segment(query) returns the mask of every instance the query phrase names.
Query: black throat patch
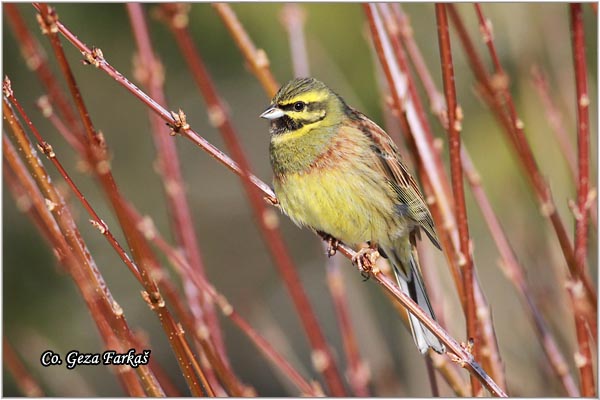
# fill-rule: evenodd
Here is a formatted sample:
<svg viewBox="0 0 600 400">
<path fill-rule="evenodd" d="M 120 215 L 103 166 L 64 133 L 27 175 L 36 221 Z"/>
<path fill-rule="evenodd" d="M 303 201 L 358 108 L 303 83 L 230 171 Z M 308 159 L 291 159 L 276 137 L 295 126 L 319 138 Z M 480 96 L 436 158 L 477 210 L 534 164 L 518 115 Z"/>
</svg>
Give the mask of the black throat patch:
<svg viewBox="0 0 600 400">
<path fill-rule="evenodd" d="M 276 135 L 294 131 L 303 127 L 304 126 L 302 122 L 293 119 L 286 115 L 271 121 L 271 125 L 270 132 L 272 135 Z"/>
</svg>

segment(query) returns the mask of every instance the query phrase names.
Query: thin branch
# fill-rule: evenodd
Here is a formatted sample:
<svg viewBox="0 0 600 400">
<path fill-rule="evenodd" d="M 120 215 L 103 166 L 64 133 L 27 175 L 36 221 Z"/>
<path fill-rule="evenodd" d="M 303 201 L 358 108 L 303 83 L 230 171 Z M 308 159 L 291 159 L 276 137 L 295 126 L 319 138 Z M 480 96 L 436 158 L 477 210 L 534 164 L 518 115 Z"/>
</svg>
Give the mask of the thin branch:
<svg viewBox="0 0 600 400">
<path fill-rule="evenodd" d="M 29 397 L 45 397 L 44 393 L 40 385 L 29 372 L 18 356 L 16 352 L 5 337 L 3 337 L 3 344 L 2 348 L 4 364 L 24 396 Z"/>
<path fill-rule="evenodd" d="M 473 287 L 473 261 L 471 251 L 465 197 L 464 193 L 462 164 L 460 159 L 461 145 L 460 132 L 462 128 L 462 113 L 457 102 L 454 80 L 455 76 L 453 66 L 451 46 L 445 5 L 438 2 L 435 6 L 444 91 L 447 107 L 450 163 L 453 193 L 454 194 L 455 214 L 457 220 L 460 243 L 460 249 L 463 261 L 462 266 L 463 287 L 465 291 L 467 334 L 469 340 L 473 340 L 474 359 L 478 359 L 479 355 L 480 336 L 478 330 Z M 478 396 L 481 387 L 475 378 L 471 376 L 471 388 L 473 396 Z"/>
<path fill-rule="evenodd" d="M 304 28 L 306 17 L 306 10 L 295 3 L 290 3 L 283 5 L 280 16 L 282 26 L 287 30 L 293 68 L 295 77 L 306 77 L 310 76 L 308 59 L 305 40 Z"/>
<path fill-rule="evenodd" d="M 31 174 L 39 186 L 44 196 L 39 196 L 32 182 L 29 187 L 28 193 L 40 216 L 44 219 L 46 227 L 55 231 L 49 237 L 55 239 L 54 248 L 59 250 L 59 260 L 64 258 L 65 263 L 84 299 L 108 348 L 120 350 L 127 348 L 135 348 L 133 335 L 125 320 L 122 309 L 112 296 L 102 276 L 84 243 L 67 206 L 63 199 L 51 182 L 47 173 L 27 137 L 23 128 L 5 97 L 3 102 L 3 114 L 18 145 L 19 150 L 23 155 Z M 20 174 L 18 180 L 23 184 L 31 182 L 10 142 L 4 136 L 3 141 L 3 154 L 15 173 Z M 135 371 L 139 375 L 146 393 L 155 396 L 163 396 L 164 393 L 151 370 L 144 365 L 140 365 Z M 136 380 L 124 386 L 129 393 L 140 395 L 136 389 Z M 116 344 L 106 333 L 111 331 L 116 333 L 123 345 Z M 109 322 L 110 328 L 105 330 L 105 321 Z M 130 379 L 129 373 L 123 379 Z"/>
<path fill-rule="evenodd" d="M 191 213 L 185 190 L 175 143 L 168 135 L 169 131 L 159 116 L 148 110 L 153 129 L 153 136 L 157 152 L 159 169 L 166 197 L 172 230 L 179 246 L 183 249 L 193 268 L 193 273 L 205 276 L 205 270 Z M 135 66 L 135 72 L 139 80 L 147 89 L 150 95 L 161 105 L 166 106 L 166 100 L 163 89 L 164 77 L 164 69 L 161 62 L 154 53 L 142 7 L 140 3 L 128 3 L 127 8 L 138 49 L 138 56 Z M 183 275 L 182 280 L 188 302 L 198 325 L 207 325 L 214 345 L 225 365 L 229 365 L 220 327 L 213 305 L 205 302 L 202 294 L 189 284 L 189 277 Z M 219 384 L 212 379 L 212 385 L 217 388 Z M 213 375 L 207 371 L 209 379 Z"/>
<path fill-rule="evenodd" d="M 589 199 L 589 160 L 590 154 L 589 143 L 590 139 L 589 124 L 589 101 L 587 82 L 587 67 L 585 49 L 585 37 L 583 21 L 583 12 L 581 4 L 570 4 L 571 25 L 572 33 L 572 43 L 576 89 L 577 113 L 578 171 L 577 190 L 577 211 L 575 217 L 575 261 L 579 272 L 570 278 L 573 284 L 569 288 L 575 288 L 580 282 L 581 277 L 585 276 L 586 261 L 587 257 L 588 219 L 589 214 L 587 208 L 591 205 Z M 581 314 L 580 308 L 574 305 L 575 320 L 578 348 L 577 366 L 580 373 L 580 383 L 582 395 L 586 397 L 595 397 L 596 393 L 594 382 L 594 376 L 590 340 L 586 325 L 585 315 Z M 569 290 L 573 298 L 578 295 L 575 290 Z"/>
<path fill-rule="evenodd" d="M 234 13 L 229 4 L 223 3 L 214 3 L 213 6 L 223 21 L 237 45 L 243 53 L 246 60 L 248 60 L 251 70 L 257 77 L 263 86 L 267 88 L 269 97 L 273 97 L 278 89 L 279 85 L 273 76 L 270 70 L 268 57 L 263 49 L 257 49 L 253 42 L 249 37 Z"/>
<path fill-rule="evenodd" d="M 271 344 L 256 332 L 244 318 L 240 316 L 228 300 L 200 275 L 190 274 L 191 268 L 187 260 L 177 251 L 171 247 L 155 228 L 153 224 L 146 218 L 142 218 L 138 213 L 132 211 L 132 217 L 141 232 L 153 242 L 168 258 L 171 264 L 181 273 L 188 274 L 194 285 L 208 295 L 212 301 L 218 305 L 224 316 L 230 319 L 252 341 L 262 354 L 283 372 L 300 390 L 302 395 L 313 396 L 322 396 L 323 393 L 305 380 L 276 350 L 272 348 Z"/>
<path fill-rule="evenodd" d="M 569 372 L 568 365 L 551 331 L 531 295 L 525 276 L 524 269 L 517 259 L 497 216 L 494 212 L 481 183 L 481 179 L 472 162 L 466 148 L 463 145 L 461 153 L 464 171 L 471 188 L 474 197 L 484 218 L 501 257 L 498 265 L 516 289 L 520 299 L 538 336 L 541 345 L 553 371 L 570 397 L 579 397 L 579 392 Z"/>
<path fill-rule="evenodd" d="M 571 274 L 578 274 L 579 269 L 576 265 L 573 247 L 563 223 L 557 211 L 548 185 L 545 181 L 536 163 L 531 149 L 524 134 L 524 124 L 517 114 L 510 93 L 507 89 L 507 79 L 501 79 L 506 76 L 503 70 L 496 71 L 496 80 L 489 77 L 481 60 L 477 53 L 460 17 L 453 5 L 449 3 L 448 8 L 450 17 L 455 27 L 468 59 L 469 63 L 483 90 L 484 98 L 495 115 L 500 120 L 519 159 L 540 204 L 542 214 L 549 219 L 552 224 Z M 588 303 L 592 311 L 597 309 L 597 295 L 587 272 L 581 278 L 584 284 Z M 493 40 L 489 40 L 489 48 L 496 50 Z M 484 20 L 479 22 L 489 29 L 490 23 Z M 595 321 L 595 315 L 588 315 L 589 319 Z"/>
</svg>

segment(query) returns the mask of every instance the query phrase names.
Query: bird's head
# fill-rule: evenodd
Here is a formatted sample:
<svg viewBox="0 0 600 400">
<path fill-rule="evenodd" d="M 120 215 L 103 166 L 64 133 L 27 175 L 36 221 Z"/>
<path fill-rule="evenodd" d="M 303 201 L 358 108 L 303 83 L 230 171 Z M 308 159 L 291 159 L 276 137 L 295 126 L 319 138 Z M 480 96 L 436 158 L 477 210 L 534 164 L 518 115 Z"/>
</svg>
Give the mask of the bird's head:
<svg viewBox="0 0 600 400">
<path fill-rule="evenodd" d="M 271 121 L 271 134 L 276 135 L 294 132 L 299 133 L 305 133 L 319 127 L 332 126 L 339 122 L 343 113 L 347 107 L 343 100 L 323 83 L 313 78 L 296 78 L 281 87 L 272 100 L 271 105 L 259 116 Z"/>
</svg>

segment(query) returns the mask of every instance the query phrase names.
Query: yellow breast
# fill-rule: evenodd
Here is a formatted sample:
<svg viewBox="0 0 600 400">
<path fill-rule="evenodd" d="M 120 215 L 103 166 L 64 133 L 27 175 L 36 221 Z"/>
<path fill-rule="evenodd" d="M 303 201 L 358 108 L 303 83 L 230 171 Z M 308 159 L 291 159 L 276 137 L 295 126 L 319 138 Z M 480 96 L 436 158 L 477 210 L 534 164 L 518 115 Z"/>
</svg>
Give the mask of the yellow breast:
<svg viewBox="0 0 600 400">
<path fill-rule="evenodd" d="M 305 173 L 294 173 L 286 175 L 284 179 L 274 179 L 274 187 L 283 211 L 298 225 L 304 225 L 329 234 L 351 245 L 368 241 L 380 243 L 390 241 L 397 237 L 404 235 L 406 221 L 394 211 L 393 193 L 385 181 L 373 175 L 374 171 L 365 165 L 353 166 L 341 164 L 334 168 L 314 169 Z"/>
</svg>

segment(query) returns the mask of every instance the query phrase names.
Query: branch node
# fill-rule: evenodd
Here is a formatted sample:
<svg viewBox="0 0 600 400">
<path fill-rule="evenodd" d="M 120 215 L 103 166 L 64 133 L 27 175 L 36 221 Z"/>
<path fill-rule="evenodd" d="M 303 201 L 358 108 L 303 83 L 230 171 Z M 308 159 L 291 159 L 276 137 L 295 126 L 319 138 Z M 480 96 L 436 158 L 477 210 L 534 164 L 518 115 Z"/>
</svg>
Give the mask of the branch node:
<svg viewBox="0 0 600 400">
<path fill-rule="evenodd" d="M 209 330 L 207 325 L 203 323 L 198 326 L 196 330 L 197 336 L 201 339 L 207 342 L 210 338 L 210 330 Z"/>
<path fill-rule="evenodd" d="M 173 111 L 170 112 L 174 122 L 166 123 L 171 129 L 170 135 L 173 136 L 182 132 L 189 131 L 190 127 L 186 120 L 186 116 L 184 112 L 180 108 L 177 113 Z"/>
<path fill-rule="evenodd" d="M 50 212 L 53 212 L 56 208 L 58 205 L 58 204 L 50 199 L 46 198 L 45 199 L 45 204 L 47 208 Z"/>
<path fill-rule="evenodd" d="M 124 312 L 122 307 L 113 299 L 111 303 L 111 307 L 114 314 L 118 317 L 122 317 Z"/>
<path fill-rule="evenodd" d="M 216 299 L 216 301 L 222 312 L 225 316 L 230 316 L 233 312 L 233 307 L 227 300 L 224 296 L 219 294 Z"/>
<path fill-rule="evenodd" d="M 102 50 L 100 48 L 92 47 L 92 48 L 91 52 L 85 52 L 87 51 L 82 52 L 83 57 L 84 55 L 84 60 L 82 60 L 82 61 L 84 65 L 93 65 L 97 68 L 99 68 L 102 62 L 103 64 L 104 62 L 104 58 Z"/>
<path fill-rule="evenodd" d="M 545 217 L 549 217 L 551 215 L 555 212 L 555 208 L 551 201 L 547 201 L 543 203 L 542 204 L 540 208 L 541 215 Z"/>
<path fill-rule="evenodd" d="M 318 372 L 320 373 L 327 369 L 329 365 L 329 360 L 326 353 L 323 351 L 319 349 L 314 349 L 311 355 L 311 358 L 313 365 Z"/>
<path fill-rule="evenodd" d="M 580 97 L 579 101 L 579 105 L 582 107 L 588 107 L 590 103 L 590 101 L 588 95 L 585 93 L 583 93 Z"/>
<path fill-rule="evenodd" d="M 53 7 L 47 5 L 47 12 L 42 15 L 37 13 L 36 18 L 40 26 L 41 32 L 45 35 L 55 34 L 59 32 L 57 23 L 59 18 L 58 19 L 58 15 Z"/>
<path fill-rule="evenodd" d="M 6 75 L 3 81 L 3 95 L 8 98 L 11 98 L 13 95 L 14 94 L 12 88 L 10 79 Z"/>
<path fill-rule="evenodd" d="M 521 119 L 517 118 L 515 121 L 515 126 L 518 130 L 522 130 L 524 127 L 524 123 Z"/>
<path fill-rule="evenodd" d="M 165 307 L 165 302 L 161 295 L 157 292 L 153 292 L 151 296 L 146 290 L 142 290 L 141 293 L 142 297 L 144 300 L 152 310 L 156 310 L 157 308 L 161 308 Z"/>
<path fill-rule="evenodd" d="M 279 202 L 277 198 L 278 197 L 267 195 L 265 197 L 264 195 L 264 200 L 270 204 L 271 205 L 277 207 L 279 206 Z"/>
<path fill-rule="evenodd" d="M 268 57 L 266 53 L 263 49 L 257 49 L 257 50 L 255 54 L 254 65 L 259 69 L 264 69 L 269 68 L 270 63 Z"/>
<path fill-rule="evenodd" d="M 93 220 L 89 220 L 92 225 L 93 226 L 99 230 L 101 234 L 105 235 L 108 231 L 108 228 L 104 221 L 100 220 L 99 221 Z"/>
<path fill-rule="evenodd" d="M 568 203 L 569 208 L 573 214 L 576 221 L 580 221 L 583 217 L 582 212 L 579 208 L 574 200 L 570 199 L 569 198 Z"/>
<path fill-rule="evenodd" d="M 227 118 L 224 109 L 219 105 L 214 105 L 209 107 L 207 112 L 210 124 L 215 128 L 221 128 L 226 121 Z"/>
<path fill-rule="evenodd" d="M 48 142 L 44 141 L 40 143 L 39 142 L 37 146 L 41 152 L 49 158 L 51 159 L 56 157 L 54 156 L 56 156 L 51 145 Z"/>
<path fill-rule="evenodd" d="M 41 111 L 43 116 L 48 119 L 53 113 L 53 108 L 51 104 L 47 95 L 41 95 L 36 102 L 36 104 Z"/>
<path fill-rule="evenodd" d="M 581 353 L 578 351 L 574 353 L 574 359 L 576 367 L 580 369 L 581 368 L 585 367 L 588 363 L 589 362 L 587 358 Z"/>
<path fill-rule="evenodd" d="M 263 220 L 267 228 L 272 230 L 277 228 L 279 225 L 279 218 L 276 212 L 272 209 L 265 209 L 263 212 Z"/>
</svg>

